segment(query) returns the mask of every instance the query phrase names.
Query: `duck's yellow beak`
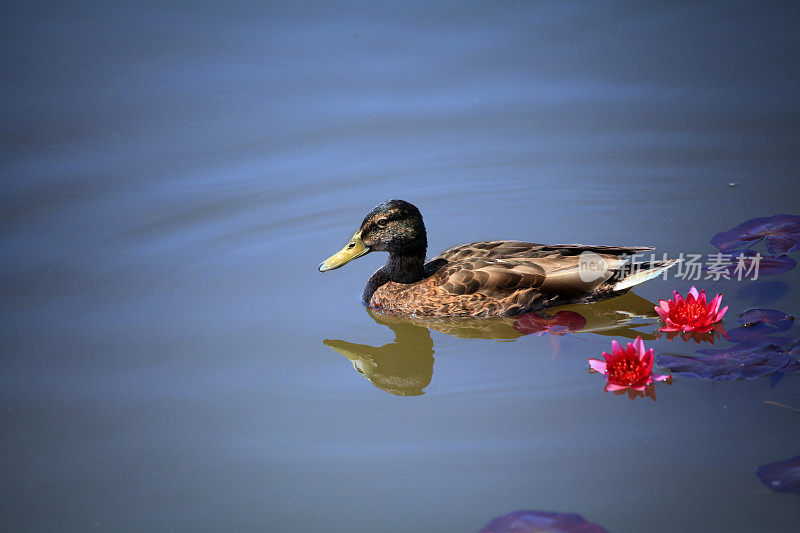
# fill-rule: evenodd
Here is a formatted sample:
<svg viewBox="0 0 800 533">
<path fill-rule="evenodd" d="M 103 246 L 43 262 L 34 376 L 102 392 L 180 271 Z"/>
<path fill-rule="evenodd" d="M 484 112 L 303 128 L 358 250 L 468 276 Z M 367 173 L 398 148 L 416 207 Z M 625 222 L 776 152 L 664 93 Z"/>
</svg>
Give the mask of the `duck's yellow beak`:
<svg viewBox="0 0 800 533">
<path fill-rule="evenodd" d="M 353 260 L 366 254 L 370 251 L 370 248 L 365 246 L 361 238 L 360 231 L 355 234 L 347 245 L 341 250 L 329 258 L 319 265 L 319 271 L 322 272 L 338 268 Z"/>
</svg>

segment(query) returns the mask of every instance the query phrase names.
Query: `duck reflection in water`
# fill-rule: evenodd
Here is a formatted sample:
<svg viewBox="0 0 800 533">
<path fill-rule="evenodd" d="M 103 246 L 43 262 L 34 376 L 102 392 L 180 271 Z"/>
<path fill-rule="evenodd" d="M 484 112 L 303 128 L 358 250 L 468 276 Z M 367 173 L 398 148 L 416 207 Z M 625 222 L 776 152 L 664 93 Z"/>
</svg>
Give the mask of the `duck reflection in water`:
<svg viewBox="0 0 800 533">
<path fill-rule="evenodd" d="M 435 318 L 403 317 L 385 314 L 367 308 L 368 315 L 377 323 L 388 327 L 394 332 L 395 340 L 382 346 L 374 346 L 339 340 L 325 339 L 324 344 L 349 359 L 355 369 L 377 388 L 398 396 L 415 396 L 424 394 L 424 390 L 431 382 L 434 363 L 434 345 L 431 330 L 461 338 L 512 340 L 528 334 L 546 332 L 561 336 L 570 333 L 593 333 L 617 338 L 621 337 L 633 339 L 640 334 L 644 340 L 657 338 L 654 334 L 643 333 L 634 329 L 655 324 L 657 315 L 653 303 L 632 293 L 628 293 L 620 297 L 589 304 L 569 305 L 540 312 L 534 317 L 523 315 L 515 317 L 487 318 Z M 551 326 L 559 321 L 559 317 L 569 317 L 562 325 Z"/>
</svg>

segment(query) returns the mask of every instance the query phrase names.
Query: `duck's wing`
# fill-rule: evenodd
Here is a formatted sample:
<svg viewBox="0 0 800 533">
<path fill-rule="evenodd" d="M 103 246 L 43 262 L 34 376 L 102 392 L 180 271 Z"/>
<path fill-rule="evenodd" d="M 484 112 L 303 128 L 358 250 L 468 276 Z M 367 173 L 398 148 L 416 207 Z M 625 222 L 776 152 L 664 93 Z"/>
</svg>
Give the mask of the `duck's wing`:
<svg viewBox="0 0 800 533">
<path fill-rule="evenodd" d="M 549 246 L 515 241 L 496 241 L 488 243 L 474 243 L 449 250 L 430 263 L 442 265 L 424 282 L 429 292 L 426 299 L 447 306 L 447 313 L 464 314 L 470 309 L 479 309 L 481 314 L 515 314 L 579 299 L 589 296 L 613 276 L 626 261 L 626 256 L 652 249 L 647 247 L 619 247 L 568 245 Z M 591 251 L 595 254 L 587 256 L 580 254 Z M 587 259 L 591 261 L 591 266 L 586 266 Z"/>
<path fill-rule="evenodd" d="M 449 249 L 430 262 L 430 266 L 447 265 L 438 273 L 445 278 L 440 280 L 442 285 L 455 294 L 480 288 L 501 293 L 526 288 L 536 288 L 543 292 L 564 296 L 573 297 L 589 294 L 613 276 L 633 255 L 654 249 L 646 246 L 623 247 L 617 246 L 589 246 L 580 244 L 562 245 L 545 245 L 519 241 L 488 241 L 468 244 Z"/>
<path fill-rule="evenodd" d="M 448 261 L 481 258 L 507 259 L 516 258 L 540 258 L 554 255 L 567 256 L 579 255 L 584 252 L 593 252 L 599 254 L 617 256 L 629 256 L 639 253 L 654 250 L 652 246 L 614 246 L 571 244 L 546 245 L 521 241 L 486 241 L 465 244 L 448 249 L 433 259 L 444 259 Z"/>
</svg>

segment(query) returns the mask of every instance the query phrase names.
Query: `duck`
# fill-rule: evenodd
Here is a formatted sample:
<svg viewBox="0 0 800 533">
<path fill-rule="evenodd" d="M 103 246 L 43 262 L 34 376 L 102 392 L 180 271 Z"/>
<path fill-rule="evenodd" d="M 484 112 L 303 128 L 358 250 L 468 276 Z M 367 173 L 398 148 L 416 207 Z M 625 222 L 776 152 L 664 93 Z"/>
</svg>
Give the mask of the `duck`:
<svg viewBox="0 0 800 533">
<path fill-rule="evenodd" d="M 362 295 L 362 302 L 368 308 L 382 313 L 414 317 L 486 317 L 513 316 L 561 305 L 592 302 L 622 295 L 634 286 L 659 276 L 678 261 L 673 259 L 631 262 L 633 255 L 654 250 L 653 246 L 614 246 L 571 244 L 549 245 L 512 240 L 474 242 L 453 247 L 426 261 L 427 235 L 421 212 L 415 205 L 401 199 L 392 199 L 375 206 L 364 218 L 359 228 L 344 247 L 319 265 L 320 273 L 334 270 L 371 252 L 388 252 L 388 261 L 368 279 Z"/>
</svg>

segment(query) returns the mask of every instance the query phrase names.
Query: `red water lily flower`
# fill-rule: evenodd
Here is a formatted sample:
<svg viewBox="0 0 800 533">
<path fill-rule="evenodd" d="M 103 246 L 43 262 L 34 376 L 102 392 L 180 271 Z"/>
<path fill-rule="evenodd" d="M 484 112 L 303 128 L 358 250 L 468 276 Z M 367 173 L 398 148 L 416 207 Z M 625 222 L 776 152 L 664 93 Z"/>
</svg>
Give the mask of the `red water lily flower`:
<svg viewBox="0 0 800 533">
<path fill-rule="evenodd" d="M 685 300 L 677 291 L 673 291 L 674 295 L 672 300 L 659 300 L 659 305 L 654 308 L 666 325 L 659 329 L 664 332 L 677 331 L 688 331 L 707 332 L 713 329 L 715 323 L 720 321 L 727 311 L 728 305 L 720 310 L 722 295 L 718 294 L 707 304 L 705 290 L 698 292 L 693 285 Z"/>
<path fill-rule="evenodd" d="M 652 370 L 654 358 L 654 349 L 645 350 L 641 336 L 638 336 L 633 343 L 628 343 L 624 349 L 616 340 L 612 341 L 612 353 L 603 352 L 604 361 L 593 359 L 588 360 L 591 370 L 604 374 L 607 378 L 606 391 L 621 391 L 628 389 L 642 392 L 655 381 L 666 381 L 671 377 L 667 375 L 652 374 Z"/>
</svg>

